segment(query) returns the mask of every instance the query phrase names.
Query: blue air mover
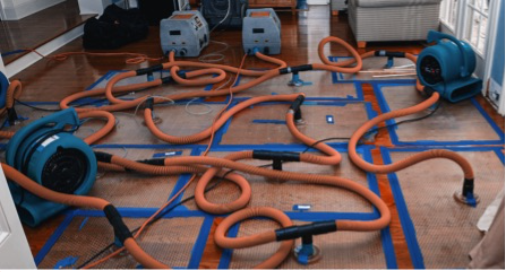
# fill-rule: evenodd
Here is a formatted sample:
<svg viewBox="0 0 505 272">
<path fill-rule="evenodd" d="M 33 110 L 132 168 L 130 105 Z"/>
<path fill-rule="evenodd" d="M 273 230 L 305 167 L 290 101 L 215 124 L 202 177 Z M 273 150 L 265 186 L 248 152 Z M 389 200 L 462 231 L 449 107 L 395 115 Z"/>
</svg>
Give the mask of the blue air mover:
<svg viewBox="0 0 505 272">
<path fill-rule="evenodd" d="M 438 43 L 425 49 L 420 54 L 417 61 L 417 72 L 422 85 L 430 87 L 439 93 L 444 98 L 449 101 L 455 103 L 467 99 L 476 95 L 482 91 L 482 80 L 471 76 L 476 66 L 476 57 L 474 52 L 468 43 L 461 41 L 450 35 L 434 31 L 429 31 L 427 39 L 429 43 L 434 42 Z"/>
<path fill-rule="evenodd" d="M 36 182 L 54 191 L 69 194 L 84 195 L 90 190 L 95 180 L 97 168 L 96 158 L 90 146 L 72 134 L 79 125 L 78 115 L 72 107 L 40 119 L 19 130 L 9 142 L 7 147 L 6 156 L 7 163 Z M 19 215 L 23 223 L 30 226 L 35 226 L 50 217 L 64 210 L 66 206 L 61 204 L 50 202 L 32 194 L 13 183 L 8 184 L 17 207 Z"/>
<path fill-rule="evenodd" d="M 0 73 L 0 108 L 4 108 L 6 105 L 6 97 L 8 88 L 10 84 L 6 76 L 1 72 Z"/>
</svg>

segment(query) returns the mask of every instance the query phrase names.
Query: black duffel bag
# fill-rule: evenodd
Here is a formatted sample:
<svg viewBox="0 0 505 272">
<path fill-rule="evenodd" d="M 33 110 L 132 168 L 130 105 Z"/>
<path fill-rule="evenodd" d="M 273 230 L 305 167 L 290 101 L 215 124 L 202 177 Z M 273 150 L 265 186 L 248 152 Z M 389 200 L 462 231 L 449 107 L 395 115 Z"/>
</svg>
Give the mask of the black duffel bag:
<svg viewBox="0 0 505 272">
<path fill-rule="evenodd" d="M 113 4 L 109 6 L 105 9 L 103 14 L 99 19 L 93 18 L 89 19 L 84 26 L 83 45 L 85 49 L 116 49 L 129 43 L 143 39 L 148 35 L 149 29 L 148 21 L 144 18 L 143 14 L 137 9 L 133 9 L 125 10 Z"/>
</svg>

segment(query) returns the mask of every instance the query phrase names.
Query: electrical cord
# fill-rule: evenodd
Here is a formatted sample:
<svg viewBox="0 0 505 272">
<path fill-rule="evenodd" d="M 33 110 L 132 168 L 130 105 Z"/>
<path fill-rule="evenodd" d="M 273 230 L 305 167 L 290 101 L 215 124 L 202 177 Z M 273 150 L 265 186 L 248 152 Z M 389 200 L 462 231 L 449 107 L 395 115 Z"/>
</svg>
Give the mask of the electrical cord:
<svg viewBox="0 0 505 272">
<path fill-rule="evenodd" d="M 148 223 L 149 226 L 153 224 L 174 210 L 178 207 L 190 201 L 195 199 L 195 194 L 186 198 L 175 204 L 171 207 L 165 210 L 156 216 L 153 220 Z M 115 245 L 114 241 L 108 245 L 95 254 L 76 268 L 81 269 L 90 263 Z M 226 176 L 235 171 L 234 169 L 228 171 L 217 181 L 206 189 L 204 192 L 207 193 L 215 189 L 225 180 Z M 140 226 L 131 231 L 134 235 L 140 228 Z M 258 167 L 268 167 L 272 166 L 272 164 L 265 164 Z"/>
<path fill-rule="evenodd" d="M 441 106 L 442 102 L 440 102 L 442 101 L 438 102 L 433 110 L 427 114 L 420 117 L 405 120 L 392 124 L 391 124 L 373 129 L 364 134 L 364 136 L 367 135 L 377 132 L 381 130 L 396 126 L 398 126 L 402 124 L 415 122 L 423 120 L 428 118 L 435 114 Z"/>
</svg>

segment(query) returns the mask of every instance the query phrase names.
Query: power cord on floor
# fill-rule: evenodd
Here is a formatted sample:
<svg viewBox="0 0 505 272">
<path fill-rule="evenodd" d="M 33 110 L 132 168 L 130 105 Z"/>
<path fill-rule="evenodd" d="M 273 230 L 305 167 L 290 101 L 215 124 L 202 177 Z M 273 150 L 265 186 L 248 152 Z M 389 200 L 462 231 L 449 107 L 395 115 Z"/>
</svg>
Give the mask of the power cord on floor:
<svg viewBox="0 0 505 272">
<path fill-rule="evenodd" d="M 423 116 L 398 122 L 398 123 L 385 126 L 381 127 L 368 131 L 365 135 L 379 131 L 393 126 L 397 126 L 402 124 L 414 122 L 422 120 L 428 118 L 437 112 L 441 105 L 440 101 L 431 112 Z M 168 209 L 159 214 L 155 219 L 148 224 L 151 225 L 155 223 L 165 215 L 169 213 L 178 207 L 194 199 L 196 197 L 193 195 L 182 200 Z M 114 246 L 114 243 L 112 243 L 107 246 L 95 254 L 79 266 L 78 269 L 82 268 L 88 264 Z M 329 138 L 321 139 L 312 144 L 302 151 L 302 153 L 305 153 L 318 144 L 322 142 L 333 140 L 350 140 L 350 137 L 331 137 Z M 225 177 L 231 173 L 235 172 L 235 170 L 229 170 L 219 180 L 205 190 L 205 194 L 213 190 L 220 184 L 224 181 Z M 258 167 L 270 167 L 274 164 L 265 164 Z M 141 228 L 139 226 L 131 232 L 134 234 Z"/>
<path fill-rule="evenodd" d="M 168 214 L 174 210 L 178 207 L 190 201 L 195 199 L 195 195 L 186 198 L 175 204 L 161 213 L 150 222 L 147 225 L 151 225 L 160 220 L 164 216 Z M 115 243 L 111 243 L 105 247 L 77 267 L 77 269 L 81 269 L 90 263 L 115 245 Z M 204 192 L 207 193 L 215 189 L 225 180 L 226 176 L 235 171 L 233 170 L 229 170 L 217 181 L 206 189 Z M 141 228 L 137 226 L 132 232 L 133 235 Z M 269 167 L 273 164 L 268 164 L 259 166 L 260 167 Z"/>
</svg>

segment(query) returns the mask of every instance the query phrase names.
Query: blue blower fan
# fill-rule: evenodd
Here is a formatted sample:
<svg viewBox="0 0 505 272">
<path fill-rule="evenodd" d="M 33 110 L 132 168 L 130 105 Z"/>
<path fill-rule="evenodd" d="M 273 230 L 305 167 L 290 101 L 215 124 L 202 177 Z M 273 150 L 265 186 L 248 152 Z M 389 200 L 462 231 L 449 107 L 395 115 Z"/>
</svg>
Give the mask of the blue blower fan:
<svg viewBox="0 0 505 272">
<path fill-rule="evenodd" d="M 442 97 L 451 102 L 455 103 L 467 99 L 476 95 L 482 91 L 482 80 L 471 76 L 476 66 L 476 57 L 474 52 L 468 43 L 461 41 L 450 35 L 434 31 L 429 31 L 427 39 L 428 43 L 436 42 L 437 44 L 423 50 L 420 54 L 417 61 L 417 73 L 422 84 L 431 88 L 438 92 Z"/>
<path fill-rule="evenodd" d="M 6 97 L 8 88 L 10 84 L 6 76 L 1 72 L 0 73 L 0 108 L 4 108 L 6 105 Z"/>
<path fill-rule="evenodd" d="M 6 156 L 7 163 L 36 182 L 54 191 L 68 194 L 83 195 L 88 193 L 94 183 L 97 170 L 97 164 L 95 156 L 90 146 L 72 134 L 80 124 L 77 114 L 72 107 L 40 119 L 19 130 L 9 142 L 7 147 Z M 29 226 L 36 226 L 46 219 L 64 210 L 67 206 L 42 199 L 32 194 L 12 182 L 8 184 L 17 207 L 22 222 Z"/>
</svg>

